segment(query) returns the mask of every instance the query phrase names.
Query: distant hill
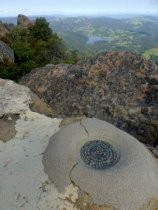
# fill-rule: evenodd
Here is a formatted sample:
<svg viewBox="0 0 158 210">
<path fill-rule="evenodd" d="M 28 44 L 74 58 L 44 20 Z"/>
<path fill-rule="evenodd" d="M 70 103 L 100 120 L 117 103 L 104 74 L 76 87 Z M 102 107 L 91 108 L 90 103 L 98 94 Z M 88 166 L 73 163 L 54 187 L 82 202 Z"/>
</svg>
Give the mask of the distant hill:
<svg viewBox="0 0 158 210">
<path fill-rule="evenodd" d="M 9 23 L 10 24 L 11 23 L 15 25 L 16 25 L 17 21 L 17 17 L 0 17 L 0 20 L 4 23 Z"/>
<path fill-rule="evenodd" d="M 78 50 L 82 52 L 86 52 L 90 54 L 95 54 L 99 52 L 113 50 L 120 51 L 124 50 L 128 50 L 133 51 L 137 53 L 142 54 L 147 50 L 154 48 L 158 48 L 158 17 L 148 16 L 131 17 L 127 16 L 127 17 L 123 16 L 123 17 L 119 16 L 118 18 L 110 17 L 74 17 L 64 18 L 58 17 L 49 19 L 50 25 L 54 31 L 56 31 L 64 40 L 68 46 L 74 50 Z M 90 41 L 93 40 L 93 42 Z"/>
<path fill-rule="evenodd" d="M 55 33 L 52 30 L 49 26 L 49 24 L 45 18 L 41 17 L 37 18 L 33 21 L 26 16 L 21 14 L 20 13 L 16 19 L 16 25 L 10 24 L 0 21 L 0 77 L 6 79 L 18 80 L 22 76 L 32 70 L 33 68 L 45 65 L 49 63 L 57 64 L 58 63 L 75 63 L 78 58 L 77 53 L 70 50 L 66 47 L 62 39 Z M 15 20 L 9 18 L 8 21 L 14 22 Z"/>
<path fill-rule="evenodd" d="M 158 54 L 152 54 L 153 50 L 149 50 L 154 48 L 158 48 L 158 16 L 145 16 L 123 15 L 112 15 L 108 17 L 77 17 L 55 16 L 45 16 L 46 20 L 50 23 L 50 26 L 53 30 L 58 33 L 60 37 L 64 40 L 68 48 L 70 48 L 73 50 L 77 50 L 83 53 L 87 56 L 91 55 L 95 55 L 100 52 L 103 52 L 111 50 L 120 51 L 125 50 L 129 50 L 141 54 L 148 54 L 147 57 L 157 63 L 158 63 Z M 1 21 L 7 23 L 17 23 L 16 17 L 4 17 L 0 19 Z M 30 20 L 35 20 L 37 16 L 29 16 Z"/>
</svg>

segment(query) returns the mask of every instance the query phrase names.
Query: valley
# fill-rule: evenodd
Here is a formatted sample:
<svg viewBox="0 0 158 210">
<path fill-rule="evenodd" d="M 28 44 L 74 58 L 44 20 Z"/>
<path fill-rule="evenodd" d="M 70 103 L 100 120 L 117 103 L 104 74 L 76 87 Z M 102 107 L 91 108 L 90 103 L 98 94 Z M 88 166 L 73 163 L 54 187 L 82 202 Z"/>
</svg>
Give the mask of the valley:
<svg viewBox="0 0 158 210">
<path fill-rule="evenodd" d="M 137 17 L 124 17 L 120 18 L 104 17 L 57 17 L 49 18 L 51 28 L 61 36 L 65 42 L 67 46 L 74 50 L 78 50 L 78 51 L 87 55 L 94 55 L 100 52 L 113 50 L 118 51 L 127 50 L 135 52 L 143 55 L 147 58 L 158 62 L 158 50 L 154 50 L 154 54 L 152 48 L 158 49 L 158 18 L 150 16 L 141 16 Z M 153 55 L 155 56 L 153 60 Z"/>
</svg>

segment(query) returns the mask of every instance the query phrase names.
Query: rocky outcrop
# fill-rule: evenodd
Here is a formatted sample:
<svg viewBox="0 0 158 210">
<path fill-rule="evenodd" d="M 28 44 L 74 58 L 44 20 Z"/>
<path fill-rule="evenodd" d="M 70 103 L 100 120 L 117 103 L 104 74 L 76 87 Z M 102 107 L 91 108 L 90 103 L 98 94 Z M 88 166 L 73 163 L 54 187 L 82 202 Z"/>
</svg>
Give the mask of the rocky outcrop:
<svg viewBox="0 0 158 210">
<path fill-rule="evenodd" d="M 16 135 L 16 131 L 15 126 L 17 119 L 19 119 L 21 113 L 25 112 L 30 109 L 31 111 L 35 112 L 49 116 L 49 117 L 53 115 L 53 110 L 46 104 L 37 96 L 28 89 L 27 87 L 21 86 L 11 81 L 0 79 L 0 139 L 4 142 L 6 142 L 11 139 Z"/>
<path fill-rule="evenodd" d="M 0 62 L 5 63 L 14 63 L 14 52 L 5 42 L 1 41 L 0 42 Z"/>
<path fill-rule="evenodd" d="M 5 37 L 7 33 L 8 33 L 12 30 L 14 29 L 12 28 L 16 27 L 12 24 L 2 23 L 2 21 L 0 21 L 0 38 Z"/>
<path fill-rule="evenodd" d="M 68 187 L 64 193 L 60 193 L 55 187 L 54 184 L 49 181 L 48 177 L 45 173 L 42 163 L 42 155 L 49 141 L 49 139 L 55 132 L 59 130 L 59 125 L 62 119 L 53 119 L 44 115 L 45 113 L 49 114 L 50 109 L 47 109 L 45 104 L 26 87 L 17 84 L 12 81 L 0 79 L 0 171 L 1 171 L 0 175 L 3 182 L 0 182 L 0 188 L 4 190 L 0 192 L 0 199 L 1 209 L 10 209 L 15 210 L 19 209 L 24 210 L 28 209 L 31 210 L 59 210 L 63 209 L 68 210 L 77 210 L 82 208 L 84 210 L 86 201 L 87 210 L 98 209 L 98 206 L 94 204 L 90 199 L 89 203 L 84 195 L 79 200 L 77 188 L 72 185 Z M 113 210 L 113 208 L 105 205 L 100 209 Z M 34 113 L 30 109 L 30 105 L 34 107 Z M 35 110 L 41 113 L 41 114 L 36 113 Z M 75 207 L 76 204 L 80 208 Z"/>
<path fill-rule="evenodd" d="M 60 119 L 54 119 L 47 117 L 43 114 L 39 114 L 30 110 L 30 104 L 35 103 L 35 99 L 33 100 L 28 88 L 17 84 L 12 81 L 0 79 L 0 175 L 2 182 L 0 182 L 0 192 L 0 209 L 10 209 L 15 210 L 19 209 L 24 210 L 28 209 L 31 210 L 42 210 L 47 209 L 45 204 L 42 200 L 42 198 L 44 191 L 48 202 L 54 202 L 54 206 L 58 205 L 60 210 L 65 201 L 60 201 L 58 197 L 59 195 L 53 184 L 49 182 L 48 178 L 44 172 L 42 162 L 42 153 L 47 145 L 50 138 L 59 128 Z M 51 188 L 51 198 L 50 200 L 48 190 L 45 186 Z"/>
<path fill-rule="evenodd" d="M 1 21 L 0 22 L 0 37 L 4 37 L 9 31 Z"/>
<path fill-rule="evenodd" d="M 94 194 L 98 193 L 98 200 L 102 195 L 100 189 L 107 192 L 104 198 L 106 200 L 111 192 L 110 200 L 116 199 L 119 205 L 123 206 L 122 210 L 132 209 L 139 210 L 136 208 L 132 208 L 132 206 L 139 206 L 140 202 L 143 203 L 148 194 L 149 196 L 147 205 L 142 205 L 141 210 L 158 210 L 157 196 L 155 192 L 157 189 L 157 171 L 157 164 L 147 149 L 135 139 L 111 125 L 105 122 L 94 119 L 73 118 L 64 120 L 61 124 L 61 130 L 57 133 L 61 119 L 55 119 L 45 116 L 44 113 L 49 114 L 50 109 L 45 110 L 47 106 L 26 87 L 17 84 L 12 81 L 0 79 L 0 176 L 2 181 L 0 184 L 0 200 L 0 205 L 1 209 L 24 210 L 91 210 L 119 210 L 113 207 L 116 204 L 110 202 L 103 204 L 97 204 L 90 193 L 84 192 L 80 184 L 81 180 L 86 183 L 84 187 L 90 186 L 89 190 L 94 187 Z M 75 181 L 65 188 L 64 192 L 60 192 L 49 179 L 44 170 L 42 162 L 43 154 L 46 155 L 45 150 L 48 145 L 50 138 L 57 138 L 62 135 L 64 137 L 54 144 L 55 148 L 60 141 L 66 145 L 65 149 L 59 145 L 59 151 L 55 151 L 53 155 L 57 154 L 56 158 L 62 157 L 62 162 L 55 162 L 64 168 L 69 167 L 77 154 L 76 152 L 74 158 L 70 158 L 75 151 L 71 153 L 67 160 L 64 159 L 67 149 L 70 150 L 80 144 L 82 140 L 88 139 L 88 131 L 90 137 L 96 132 L 103 136 L 107 132 L 105 138 L 110 137 L 108 141 L 113 139 L 122 144 L 121 149 L 122 157 L 129 157 L 127 158 L 121 158 L 119 164 L 107 171 L 102 172 L 98 171 L 91 173 L 90 169 L 85 167 L 81 162 L 72 168 L 71 173 L 63 170 L 61 174 L 57 174 L 55 181 L 66 173 L 60 184 L 62 186 L 67 178 L 75 178 L 79 179 L 79 185 L 75 186 Z M 101 184 L 102 180 L 104 183 L 105 174 L 112 174 L 117 178 L 112 180 L 112 186 L 109 181 L 105 188 Z M 79 173 L 75 173 L 79 166 L 85 168 Z M 88 173 L 84 176 L 78 176 L 82 173 L 85 173 L 85 169 Z M 118 190 L 118 184 L 120 180 L 123 183 Z M 117 190 L 120 192 L 117 198 L 112 193 L 116 194 Z M 131 184 L 139 179 L 138 185 Z M 97 184 L 88 181 L 93 178 Z M 34 111 L 29 108 L 34 104 Z M 72 137 L 75 140 L 68 144 Z M 98 179 L 97 176 L 102 176 L 104 179 Z M 131 191 L 137 191 L 137 196 Z M 78 138 L 78 144 L 75 146 L 75 143 Z M 123 173 L 121 177 L 116 175 Z M 128 206 L 131 205 L 128 209 L 123 202 Z M 34 112 L 38 110 L 41 114 Z M 110 175 L 106 178 L 110 180 Z M 66 164 L 62 165 L 63 160 Z M 146 187 L 149 187 L 141 193 Z M 50 170 L 53 169 L 51 164 Z M 63 153 L 59 152 L 63 149 Z M 97 190 L 100 185 L 102 187 Z M 118 199 L 122 197 L 122 201 Z M 130 167 L 130 170 L 125 170 Z M 126 182 L 128 185 L 126 189 Z M 77 135 L 74 135 L 76 131 Z M 88 174 L 90 171 L 90 177 Z M 59 169 L 56 170 L 57 173 Z M 136 171 L 139 173 L 134 173 Z"/>
<path fill-rule="evenodd" d="M 31 26 L 32 24 L 31 20 L 26 16 L 21 14 L 19 14 L 17 18 L 17 26 L 21 28 L 27 28 Z"/>
<path fill-rule="evenodd" d="M 158 144 L 158 66 L 151 62 L 134 53 L 128 52 L 107 52 L 87 61 L 81 62 L 75 65 L 64 65 L 64 64 L 48 66 L 34 70 L 23 78 L 20 82 L 27 86 L 54 109 L 56 112 L 56 116 L 81 116 L 96 117 L 100 119 L 105 120 L 124 130 L 134 136 L 142 142 L 152 145 Z"/>
</svg>

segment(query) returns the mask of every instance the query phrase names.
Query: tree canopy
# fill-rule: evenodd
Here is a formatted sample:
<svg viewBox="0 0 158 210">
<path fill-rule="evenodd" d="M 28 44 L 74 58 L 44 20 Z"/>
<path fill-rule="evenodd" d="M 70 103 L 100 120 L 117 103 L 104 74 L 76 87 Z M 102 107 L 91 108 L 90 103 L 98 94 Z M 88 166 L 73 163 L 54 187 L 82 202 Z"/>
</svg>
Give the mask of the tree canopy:
<svg viewBox="0 0 158 210">
<path fill-rule="evenodd" d="M 28 28 L 21 28 L 17 27 L 8 34 L 4 39 L 14 51 L 15 57 L 15 64 L 7 64 L 1 63 L 0 68 L 0 77 L 10 79 L 18 80 L 22 76 L 31 71 L 33 68 L 43 66 L 49 63 L 57 64 L 60 63 L 75 63 L 77 60 L 77 53 L 69 50 L 65 45 L 62 39 L 54 32 L 53 32 L 45 18 L 41 17 L 36 19 L 33 25 Z"/>
</svg>

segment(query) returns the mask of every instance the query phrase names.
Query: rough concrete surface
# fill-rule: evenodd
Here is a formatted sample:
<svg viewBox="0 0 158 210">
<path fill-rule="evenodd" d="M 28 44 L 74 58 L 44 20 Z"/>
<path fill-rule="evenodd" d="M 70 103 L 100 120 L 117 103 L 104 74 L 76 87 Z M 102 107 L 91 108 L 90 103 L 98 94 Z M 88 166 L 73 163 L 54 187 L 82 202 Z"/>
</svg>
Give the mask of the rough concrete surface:
<svg viewBox="0 0 158 210">
<path fill-rule="evenodd" d="M 100 120 L 87 118 L 81 120 L 81 121 L 70 125 L 62 129 L 52 137 L 45 152 L 43 161 L 46 172 L 54 183 L 58 190 L 61 192 L 72 182 L 84 192 L 88 193 L 96 204 L 109 204 L 120 210 L 139 210 L 147 200 L 152 197 L 158 197 L 158 167 L 157 163 L 153 157 L 143 144 L 139 142 L 134 138 L 126 133 L 118 129 L 110 124 Z M 100 171 L 89 168 L 83 163 L 80 157 L 80 149 L 84 143 L 90 140 L 93 140 L 98 139 L 106 141 L 117 147 L 121 154 L 121 158 L 118 164 L 109 169 Z"/>
</svg>

